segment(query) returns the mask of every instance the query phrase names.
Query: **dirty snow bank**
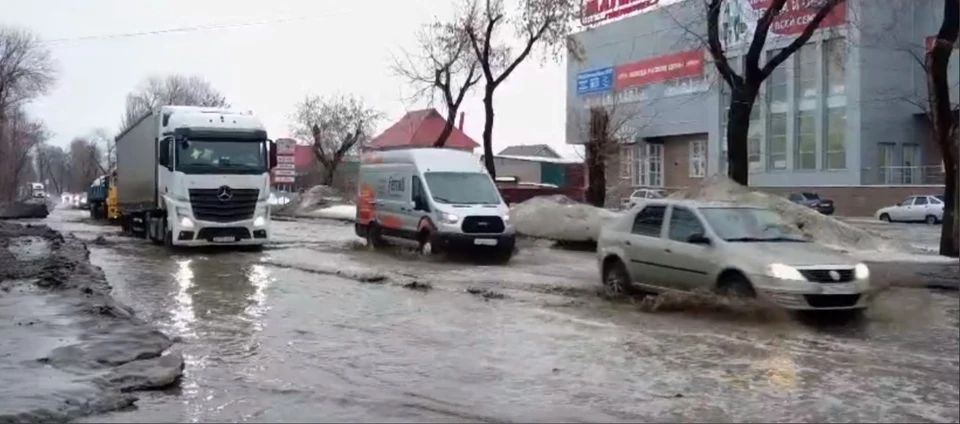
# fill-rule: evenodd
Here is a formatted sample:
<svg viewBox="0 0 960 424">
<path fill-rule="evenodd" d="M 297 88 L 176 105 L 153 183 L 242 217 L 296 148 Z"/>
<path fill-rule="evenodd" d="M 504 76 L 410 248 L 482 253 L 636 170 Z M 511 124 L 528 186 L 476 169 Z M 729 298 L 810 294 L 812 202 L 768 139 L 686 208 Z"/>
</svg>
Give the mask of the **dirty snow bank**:
<svg viewBox="0 0 960 424">
<path fill-rule="evenodd" d="M 285 204 L 273 207 L 272 214 L 279 216 L 321 218 L 351 220 L 355 217 L 356 209 L 343 193 L 334 188 L 323 185 L 317 185 L 301 194 L 292 194 L 289 201 Z"/>
<path fill-rule="evenodd" d="M 907 252 L 909 248 L 896 240 L 871 231 L 856 227 L 806 207 L 794 203 L 782 197 L 753 191 L 736 183 L 724 176 L 714 176 L 707 179 L 698 187 L 672 194 L 669 198 L 694 199 L 708 201 L 718 201 L 765 207 L 776 211 L 786 222 L 794 227 L 808 239 L 832 248 L 845 251 Z"/>
<path fill-rule="evenodd" d="M 617 217 L 619 213 L 577 202 L 563 195 L 535 197 L 512 206 L 510 212 L 511 221 L 520 235 L 566 242 L 595 242 L 598 238 L 600 230 L 604 224 Z"/>
<path fill-rule="evenodd" d="M 0 422 L 62 422 L 131 406 L 138 399 L 129 392 L 162 388 L 175 384 L 182 374 L 184 363 L 181 354 L 165 352 L 172 344 L 171 339 L 134 315 L 131 309 L 115 301 L 110 295 L 110 287 L 100 269 L 90 264 L 86 246 L 73 236 L 65 237 L 45 226 L 28 226 L 0 223 L 0 335 L 0 372 L 5 384 L 0 385 Z"/>
<path fill-rule="evenodd" d="M 27 201 L 17 201 L 0 205 L 0 219 L 13 219 L 36 218 L 45 218 L 49 213 L 49 209 L 46 200 L 31 200 Z"/>
</svg>

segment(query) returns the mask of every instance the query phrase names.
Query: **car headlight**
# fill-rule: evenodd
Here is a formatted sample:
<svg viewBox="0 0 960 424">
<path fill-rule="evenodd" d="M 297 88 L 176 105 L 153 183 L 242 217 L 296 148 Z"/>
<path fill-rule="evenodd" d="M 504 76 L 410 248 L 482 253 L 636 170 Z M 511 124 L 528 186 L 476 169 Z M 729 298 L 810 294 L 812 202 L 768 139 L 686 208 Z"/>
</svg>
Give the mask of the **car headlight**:
<svg viewBox="0 0 960 424">
<path fill-rule="evenodd" d="M 777 263 L 768 265 L 767 272 L 771 277 L 783 280 L 806 281 L 806 278 L 794 267 L 788 265 Z"/>
<path fill-rule="evenodd" d="M 504 223 L 508 223 L 510 222 L 510 218 L 509 214 L 504 214 L 501 218 Z"/>
<path fill-rule="evenodd" d="M 189 229 L 194 228 L 194 224 L 192 220 L 188 217 L 185 216 L 180 219 L 180 227 L 184 228 L 185 229 Z"/>
<path fill-rule="evenodd" d="M 869 268 L 864 263 L 860 263 L 855 266 L 854 271 L 855 279 L 861 280 L 869 278 L 870 273 L 869 272 Z"/>
<path fill-rule="evenodd" d="M 266 219 L 265 217 L 261 215 L 256 217 L 253 222 L 253 225 L 257 227 L 261 227 L 266 225 Z"/>
<path fill-rule="evenodd" d="M 449 213 L 440 213 L 439 218 L 442 223 L 449 224 L 456 224 L 459 220 L 460 219 L 457 215 Z"/>
</svg>

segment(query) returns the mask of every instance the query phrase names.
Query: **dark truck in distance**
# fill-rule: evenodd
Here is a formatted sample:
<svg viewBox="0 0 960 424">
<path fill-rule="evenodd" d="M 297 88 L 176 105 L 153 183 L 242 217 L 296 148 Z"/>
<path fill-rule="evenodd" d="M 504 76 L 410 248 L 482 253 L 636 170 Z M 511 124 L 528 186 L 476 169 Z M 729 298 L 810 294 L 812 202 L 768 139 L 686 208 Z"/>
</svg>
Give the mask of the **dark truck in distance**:
<svg viewBox="0 0 960 424">
<path fill-rule="evenodd" d="M 829 199 L 822 199 L 817 193 L 807 192 L 797 192 L 789 194 L 788 198 L 791 202 L 803 205 L 812 208 L 825 215 L 832 215 L 835 210 L 835 206 L 833 200 Z"/>
</svg>

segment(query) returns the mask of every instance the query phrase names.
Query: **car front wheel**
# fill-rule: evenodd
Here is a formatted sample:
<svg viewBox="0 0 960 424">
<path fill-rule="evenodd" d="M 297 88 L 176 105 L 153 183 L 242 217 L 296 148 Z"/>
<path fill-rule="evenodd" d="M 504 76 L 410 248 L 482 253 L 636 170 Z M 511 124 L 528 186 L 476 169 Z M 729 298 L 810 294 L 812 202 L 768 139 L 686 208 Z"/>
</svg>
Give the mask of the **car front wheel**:
<svg viewBox="0 0 960 424">
<path fill-rule="evenodd" d="M 625 266 L 620 260 L 613 260 L 604 266 L 603 275 L 603 283 L 607 291 L 615 295 L 632 295 L 636 293 Z"/>
</svg>

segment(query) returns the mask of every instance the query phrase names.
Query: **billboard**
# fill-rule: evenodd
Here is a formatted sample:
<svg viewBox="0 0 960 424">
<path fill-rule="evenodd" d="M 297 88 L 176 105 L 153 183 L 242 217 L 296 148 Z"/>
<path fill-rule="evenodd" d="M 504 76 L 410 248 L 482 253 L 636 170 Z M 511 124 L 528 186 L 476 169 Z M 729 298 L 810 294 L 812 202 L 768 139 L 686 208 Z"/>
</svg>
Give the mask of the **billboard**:
<svg viewBox="0 0 960 424">
<path fill-rule="evenodd" d="M 577 74 L 577 95 L 581 95 L 595 93 L 607 92 L 613 89 L 614 83 L 614 67 L 608 67 Z"/>
<path fill-rule="evenodd" d="M 721 36 L 723 43 L 727 47 L 750 42 L 753 38 L 757 22 L 774 0 L 729 0 L 723 3 L 720 19 L 720 27 L 724 28 Z M 770 28 L 770 34 L 791 37 L 801 34 L 820 9 L 821 2 L 810 0 L 788 0 L 781 11 L 774 19 Z M 846 2 L 840 2 L 821 23 L 819 28 L 824 29 L 844 25 L 847 20 Z"/>
<path fill-rule="evenodd" d="M 615 86 L 618 90 L 631 87 L 656 83 L 674 79 L 704 75 L 704 50 L 697 50 L 684 52 L 653 58 L 616 67 L 616 73 Z"/>
<path fill-rule="evenodd" d="M 649 9 L 659 4 L 659 0 L 585 0 L 582 5 L 581 23 L 585 25 L 598 24 L 613 19 Z"/>
</svg>

